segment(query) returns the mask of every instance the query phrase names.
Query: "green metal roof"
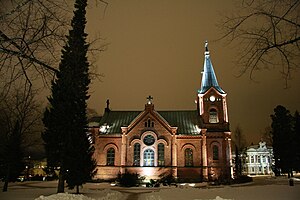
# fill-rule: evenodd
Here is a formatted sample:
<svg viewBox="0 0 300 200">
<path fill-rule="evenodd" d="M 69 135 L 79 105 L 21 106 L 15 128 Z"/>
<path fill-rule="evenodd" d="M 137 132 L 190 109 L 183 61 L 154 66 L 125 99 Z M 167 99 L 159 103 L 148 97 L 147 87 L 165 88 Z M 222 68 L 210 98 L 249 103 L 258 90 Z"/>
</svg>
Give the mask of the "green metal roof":
<svg viewBox="0 0 300 200">
<path fill-rule="evenodd" d="M 177 134 L 191 135 L 195 134 L 199 134 L 199 129 L 201 126 L 201 121 L 200 116 L 199 116 L 197 111 L 195 110 L 191 110 L 187 111 L 158 111 L 159 114 L 173 127 L 178 127 Z"/>
<path fill-rule="evenodd" d="M 189 135 L 198 134 L 199 132 L 196 126 L 201 127 L 201 120 L 196 110 L 190 111 L 157 111 L 165 120 L 170 126 L 174 127 L 178 127 L 177 134 L 182 134 Z M 102 126 L 106 126 L 103 132 L 105 134 L 114 134 L 121 133 L 121 127 L 125 127 L 129 125 L 137 116 L 144 111 L 108 111 L 110 112 L 105 112 L 99 124 L 101 129 Z"/>
<path fill-rule="evenodd" d="M 105 132 L 106 134 L 121 133 L 121 127 L 125 127 L 129 125 L 141 112 L 142 111 L 108 111 L 110 112 L 105 112 L 99 124 L 100 124 L 100 128 L 102 126 L 108 126 L 107 130 Z"/>
</svg>

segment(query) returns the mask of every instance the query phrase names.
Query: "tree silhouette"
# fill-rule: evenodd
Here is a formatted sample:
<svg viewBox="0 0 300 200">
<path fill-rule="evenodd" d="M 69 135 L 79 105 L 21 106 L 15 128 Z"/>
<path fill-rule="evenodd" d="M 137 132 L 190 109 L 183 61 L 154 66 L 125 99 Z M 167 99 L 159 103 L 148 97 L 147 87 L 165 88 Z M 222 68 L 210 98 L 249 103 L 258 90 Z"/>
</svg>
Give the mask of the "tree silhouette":
<svg viewBox="0 0 300 200">
<path fill-rule="evenodd" d="M 30 147 L 36 147 L 38 140 L 37 136 L 40 132 L 41 118 L 40 106 L 35 99 L 37 91 L 28 90 L 28 88 L 19 87 L 11 90 L 14 94 L 5 95 L 5 97 L 0 97 L 0 145 L 0 177 L 4 179 L 3 191 L 7 191 L 9 181 L 15 181 L 24 168 L 23 162 L 26 151 L 30 151 Z"/>
<path fill-rule="evenodd" d="M 235 158 L 235 162 L 236 176 L 238 177 L 242 175 L 243 157 L 242 159 L 243 155 L 246 145 L 244 135 L 243 135 L 241 127 L 238 125 L 235 130 L 234 132 L 233 143 L 234 141 Z"/>
<path fill-rule="evenodd" d="M 289 110 L 288 110 L 284 107 L 280 105 L 274 109 L 274 114 L 271 115 L 272 122 L 271 126 L 272 128 L 273 144 L 273 148 L 275 163 L 275 170 L 274 172 L 276 176 L 280 175 L 280 173 L 279 169 L 281 169 L 283 173 L 288 173 L 288 174 L 292 173 L 292 165 L 294 157 L 293 154 L 293 139 L 292 122 L 292 117 Z"/>
<path fill-rule="evenodd" d="M 46 110 L 43 119 L 46 129 L 43 134 L 43 138 L 45 142 L 48 166 L 53 167 L 59 167 L 59 175 L 58 192 L 64 192 L 64 181 L 66 180 L 69 188 L 77 187 L 77 194 L 79 191 L 79 187 L 94 175 L 95 162 L 92 158 L 92 149 L 88 139 L 87 130 L 87 117 L 86 108 L 87 110 L 86 100 L 89 98 L 88 93 L 88 87 L 90 82 L 89 73 L 89 64 L 87 60 L 87 55 L 88 45 L 86 41 L 87 34 L 84 32 L 86 23 L 86 12 L 87 0 L 76 0 L 75 7 L 74 16 L 71 23 L 72 27 L 67 38 L 67 42 L 62 51 L 62 56 L 57 77 L 52 83 L 52 96 L 48 98 L 50 105 Z"/>
</svg>

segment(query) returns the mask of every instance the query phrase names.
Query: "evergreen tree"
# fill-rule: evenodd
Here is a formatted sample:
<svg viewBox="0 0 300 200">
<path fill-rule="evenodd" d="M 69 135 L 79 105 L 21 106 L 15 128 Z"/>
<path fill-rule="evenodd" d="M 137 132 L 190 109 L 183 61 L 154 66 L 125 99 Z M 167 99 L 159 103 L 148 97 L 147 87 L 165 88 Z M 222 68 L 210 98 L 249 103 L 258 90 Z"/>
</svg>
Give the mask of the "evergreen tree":
<svg viewBox="0 0 300 200">
<path fill-rule="evenodd" d="M 89 64 L 87 60 L 87 55 L 88 45 L 86 41 L 87 34 L 84 31 L 86 23 L 86 12 L 87 0 L 76 0 L 75 7 L 74 16 L 71 23 L 72 27 L 67 38 L 67 42 L 62 51 L 62 57 L 56 79 L 52 83 L 52 95 L 48 98 L 50 105 L 45 112 L 43 121 L 45 126 L 45 130 L 43 137 L 45 144 L 47 159 L 49 167 L 59 167 L 60 171 L 59 175 L 58 192 L 64 192 L 64 181 L 67 181 L 69 188 L 73 188 L 77 185 L 77 193 L 80 186 L 92 177 L 95 167 L 95 162 L 92 158 L 92 150 L 88 138 L 87 131 L 86 100 L 89 98 L 88 93 L 88 88 L 90 81 L 88 73 L 89 68 Z"/>
<path fill-rule="evenodd" d="M 292 173 L 292 168 L 293 154 L 291 146 L 293 138 L 292 123 L 292 117 L 289 111 L 284 107 L 280 105 L 274 109 L 274 113 L 275 114 L 271 115 L 272 121 L 271 127 L 272 127 L 273 144 L 273 148 L 275 163 L 275 175 L 280 175 L 280 173 L 279 169 L 283 170 L 281 171 L 290 175 L 291 171 Z"/>
<path fill-rule="evenodd" d="M 294 159 L 294 167 L 293 165 L 294 170 L 299 171 L 300 171 L 300 116 L 298 111 L 296 111 L 294 115 L 294 121 L 293 125 L 294 137 L 293 141 L 294 143 L 294 147 L 293 149 L 295 158 Z"/>
<path fill-rule="evenodd" d="M 234 141 L 235 153 L 235 172 L 237 177 L 241 176 L 242 175 L 243 161 L 243 155 L 246 145 L 245 138 L 244 140 L 244 135 L 243 135 L 241 127 L 238 125 L 235 130 L 234 133 L 234 138 L 233 136 Z"/>
</svg>

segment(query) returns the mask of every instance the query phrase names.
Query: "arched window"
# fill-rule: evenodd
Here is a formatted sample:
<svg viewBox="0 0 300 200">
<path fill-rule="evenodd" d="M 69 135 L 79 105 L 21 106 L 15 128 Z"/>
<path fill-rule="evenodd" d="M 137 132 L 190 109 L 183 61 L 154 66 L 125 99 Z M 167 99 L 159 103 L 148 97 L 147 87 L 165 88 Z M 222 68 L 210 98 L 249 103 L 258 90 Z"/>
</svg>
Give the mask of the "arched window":
<svg viewBox="0 0 300 200">
<path fill-rule="evenodd" d="M 134 150 L 133 161 L 133 165 L 136 166 L 140 166 L 140 145 L 139 143 L 135 143 L 134 146 Z"/>
<path fill-rule="evenodd" d="M 144 166 L 154 166 L 154 151 L 150 149 L 148 149 L 144 151 Z"/>
<path fill-rule="evenodd" d="M 193 150 L 191 148 L 187 148 L 186 150 L 185 148 L 185 166 L 193 166 Z"/>
<path fill-rule="evenodd" d="M 219 149 L 217 145 L 214 145 L 213 148 L 213 160 L 219 160 Z"/>
<path fill-rule="evenodd" d="M 115 152 L 114 148 L 109 148 L 107 151 L 107 165 L 112 166 L 114 165 L 115 156 Z"/>
<path fill-rule="evenodd" d="M 164 154 L 164 145 L 163 143 L 159 143 L 158 146 L 158 166 L 163 166 L 165 165 Z"/>
<path fill-rule="evenodd" d="M 218 123 L 218 115 L 217 110 L 213 108 L 214 109 L 210 109 L 209 114 L 209 123 Z"/>
</svg>

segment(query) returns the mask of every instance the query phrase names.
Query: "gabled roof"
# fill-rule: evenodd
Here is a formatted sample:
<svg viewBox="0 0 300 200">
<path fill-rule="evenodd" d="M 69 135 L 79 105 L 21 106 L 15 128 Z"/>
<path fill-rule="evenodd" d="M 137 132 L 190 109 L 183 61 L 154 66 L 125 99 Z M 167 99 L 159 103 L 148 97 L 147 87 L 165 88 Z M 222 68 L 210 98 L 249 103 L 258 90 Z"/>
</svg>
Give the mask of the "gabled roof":
<svg viewBox="0 0 300 200">
<path fill-rule="evenodd" d="M 125 127 L 129 125 L 141 112 L 142 111 L 108 111 L 110 112 L 105 112 L 99 124 L 100 124 L 100 127 L 106 125 L 104 126 L 108 126 L 108 127 L 105 133 L 108 134 L 121 133 L 121 127 Z"/>
<path fill-rule="evenodd" d="M 226 94 L 225 93 L 219 85 L 215 74 L 213 66 L 211 61 L 210 56 L 208 49 L 208 44 L 206 41 L 205 46 L 205 54 L 204 67 L 203 76 L 202 74 L 201 88 L 198 92 L 201 94 L 203 94 L 208 91 L 211 87 L 213 87 L 219 92 L 222 94 Z"/>
<path fill-rule="evenodd" d="M 177 131 L 177 135 L 178 134 L 190 135 L 199 134 L 199 129 L 201 126 L 201 121 L 200 116 L 199 116 L 197 111 L 195 110 L 189 110 L 187 111 L 158 111 L 159 114 L 173 127 L 178 127 Z"/>
<path fill-rule="evenodd" d="M 183 134 L 188 135 L 199 134 L 199 129 L 196 127 L 201 127 L 201 119 L 196 110 L 191 110 L 187 111 L 157 111 L 157 113 L 161 115 L 168 124 L 173 127 L 178 127 L 177 134 Z M 105 134 L 121 134 L 121 127 L 125 127 L 131 124 L 131 122 L 135 120 L 143 111 L 108 111 L 110 112 L 105 112 L 99 124 L 101 129 L 101 126 L 108 126 L 105 130 Z"/>
</svg>

